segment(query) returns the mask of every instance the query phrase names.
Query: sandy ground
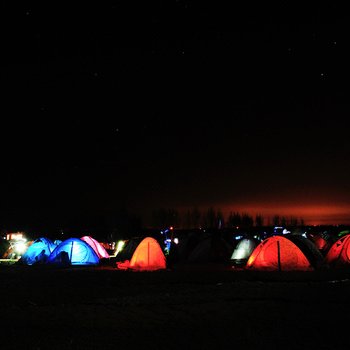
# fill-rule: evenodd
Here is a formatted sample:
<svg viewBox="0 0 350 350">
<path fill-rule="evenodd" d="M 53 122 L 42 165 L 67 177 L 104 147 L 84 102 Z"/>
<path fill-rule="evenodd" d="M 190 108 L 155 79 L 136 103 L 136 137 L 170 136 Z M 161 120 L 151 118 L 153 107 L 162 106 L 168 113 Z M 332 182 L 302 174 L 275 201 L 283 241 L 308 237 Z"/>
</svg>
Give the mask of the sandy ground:
<svg viewBox="0 0 350 350">
<path fill-rule="evenodd" d="M 329 271 L 304 273 L 278 272 L 260 273 L 216 266 L 176 266 L 171 270 L 151 272 L 120 271 L 112 267 L 92 267 L 56 268 L 45 266 L 0 266 L 1 328 L 1 349 L 226 349 L 350 349 L 350 338 L 348 320 L 350 309 L 350 271 Z"/>
</svg>

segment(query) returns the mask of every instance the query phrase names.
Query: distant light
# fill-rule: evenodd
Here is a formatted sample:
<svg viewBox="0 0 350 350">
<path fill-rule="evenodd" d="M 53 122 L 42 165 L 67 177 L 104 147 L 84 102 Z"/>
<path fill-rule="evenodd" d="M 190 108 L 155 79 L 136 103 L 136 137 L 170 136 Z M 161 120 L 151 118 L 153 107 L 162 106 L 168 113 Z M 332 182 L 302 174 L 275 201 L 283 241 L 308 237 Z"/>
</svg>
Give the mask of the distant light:
<svg viewBox="0 0 350 350">
<path fill-rule="evenodd" d="M 169 226 L 171 227 L 168 229 L 173 230 L 173 226 Z"/>
<path fill-rule="evenodd" d="M 292 233 L 286 229 L 283 229 L 282 233 L 285 234 Z"/>
<path fill-rule="evenodd" d="M 164 241 L 166 242 L 171 242 L 171 238 L 170 240 L 169 238 Z"/>
<path fill-rule="evenodd" d="M 178 238 L 174 238 L 174 240 L 173 240 L 175 244 L 178 244 L 179 243 L 179 239 Z"/>
<path fill-rule="evenodd" d="M 23 238 L 23 233 L 19 233 L 20 232 L 16 233 L 13 233 L 7 234 L 6 239 L 9 240 L 23 240 L 24 236 Z"/>
</svg>

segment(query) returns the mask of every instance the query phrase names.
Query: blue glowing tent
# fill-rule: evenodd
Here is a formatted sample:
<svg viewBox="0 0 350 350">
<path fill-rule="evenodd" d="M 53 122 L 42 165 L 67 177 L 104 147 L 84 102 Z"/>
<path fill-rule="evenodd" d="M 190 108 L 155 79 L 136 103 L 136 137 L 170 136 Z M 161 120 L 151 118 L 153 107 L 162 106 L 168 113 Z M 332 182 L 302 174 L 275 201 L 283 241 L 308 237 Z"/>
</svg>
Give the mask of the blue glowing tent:
<svg viewBox="0 0 350 350">
<path fill-rule="evenodd" d="M 91 246 L 82 240 L 78 238 L 69 238 L 58 245 L 50 255 L 48 261 L 49 264 L 66 265 L 99 265 L 99 259 L 97 255 Z"/>
<path fill-rule="evenodd" d="M 28 265 L 31 265 L 39 263 L 46 263 L 48 259 L 48 258 L 52 252 L 56 247 L 56 246 L 50 239 L 43 237 L 36 239 L 29 247 L 24 254 L 21 259 L 21 263 Z"/>
</svg>

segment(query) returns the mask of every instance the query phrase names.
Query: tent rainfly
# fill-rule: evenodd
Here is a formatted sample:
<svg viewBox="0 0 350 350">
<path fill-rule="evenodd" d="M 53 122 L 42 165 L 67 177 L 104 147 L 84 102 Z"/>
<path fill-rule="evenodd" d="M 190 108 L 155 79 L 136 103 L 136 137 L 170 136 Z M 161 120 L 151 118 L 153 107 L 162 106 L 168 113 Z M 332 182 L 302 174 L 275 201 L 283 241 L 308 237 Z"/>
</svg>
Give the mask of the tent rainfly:
<svg viewBox="0 0 350 350">
<path fill-rule="evenodd" d="M 271 236 L 262 241 L 254 250 L 248 260 L 246 267 L 248 269 L 274 271 L 310 271 L 314 270 L 310 262 L 298 246 L 284 236 Z"/>
<path fill-rule="evenodd" d="M 231 256 L 231 260 L 233 264 L 238 265 L 245 265 L 248 260 L 250 256 L 256 247 L 258 246 L 259 242 L 258 240 L 250 238 L 244 238 L 240 240 L 239 240 Z"/>
<path fill-rule="evenodd" d="M 100 259 L 102 258 L 106 258 L 108 259 L 110 257 L 108 253 L 104 247 L 95 239 L 90 236 L 84 236 L 80 238 L 82 240 L 89 244 L 93 249 Z"/>
<path fill-rule="evenodd" d="M 46 263 L 49 257 L 52 252 L 56 247 L 56 246 L 50 239 L 43 237 L 36 239 L 29 247 L 25 253 L 21 258 L 21 263 L 28 265 L 31 265 L 39 263 Z"/>
<path fill-rule="evenodd" d="M 78 238 L 69 238 L 58 245 L 50 255 L 48 259 L 48 263 L 52 264 L 65 265 L 99 265 L 99 259 L 97 255 L 90 245 L 82 240 Z"/>
<path fill-rule="evenodd" d="M 166 269 L 166 259 L 164 254 L 157 240 L 151 237 L 145 237 L 139 244 L 134 252 L 130 261 L 129 260 L 122 262 L 117 262 L 117 266 L 121 269 L 129 269 L 139 271 L 151 271 L 163 269 Z"/>
<path fill-rule="evenodd" d="M 328 263 L 330 267 L 337 268 L 343 267 L 350 266 L 350 234 L 348 234 L 343 236 L 335 242 L 333 243 L 325 257 L 326 264 L 327 263 Z"/>
</svg>

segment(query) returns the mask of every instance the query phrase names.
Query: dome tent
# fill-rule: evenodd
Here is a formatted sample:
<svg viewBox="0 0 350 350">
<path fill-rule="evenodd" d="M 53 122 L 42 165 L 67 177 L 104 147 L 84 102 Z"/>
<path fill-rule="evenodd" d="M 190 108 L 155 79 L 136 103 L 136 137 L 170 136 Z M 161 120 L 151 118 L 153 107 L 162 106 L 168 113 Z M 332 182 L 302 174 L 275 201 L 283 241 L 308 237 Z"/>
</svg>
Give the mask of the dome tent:
<svg viewBox="0 0 350 350">
<path fill-rule="evenodd" d="M 133 254 L 140 243 L 143 239 L 142 237 L 133 237 L 135 238 L 130 238 L 130 239 L 126 241 L 125 245 L 122 250 L 118 252 L 115 258 L 116 261 L 119 262 L 128 260 L 130 261 L 133 255 Z"/>
<path fill-rule="evenodd" d="M 200 240 L 201 240 L 203 235 L 202 231 L 191 231 L 181 237 L 180 236 L 179 242 L 177 245 L 177 250 L 178 260 L 179 262 L 183 262 L 187 261 L 188 258 L 191 253 L 198 244 Z"/>
<path fill-rule="evenodd" d="M 65 265 L 99 265 L 99 259 L 97 255 L 93 249 L 89 244 L 78 238 L 69 238 L 58 245 L 50 255 L 48 259 L 48 263 L 52 264 Z"/>
<path fill-rule="evenodd" d="M 43 237 L 37 239 L 29 246 L 27 250 L 21 258 L 20 260 L 22 264 L 31 265 L 39 263 L 46 263 L 49 257 L 52 252 L 56 247 L 56 246 L 50 239 Z"/>
<path fill-rule="evenodd" d="M 312 271 L 314 268 L 311 263 L 299 247 L 288 238 L 281 236 L 271 236 L 262 241 L 254 250 L 250 256 L 246 265 L 247 269 L 271 271 Z"/>
<path fill-rule="evenodd" d="M 166 269 L 166 259 L 164 254 L 157 240 L 151 237 L 145 237 L 139 244 L 133 254 L 131 260 L 127 260 L 124 262 L 117 263 L 118 268 L 124 269 L 128 269 L 140 271 L 151 271 L 155 270 Z"/>
<path fill-rule="evenodd" d="M 334 238 L 329 234 L 326 232 L 321 232 L 317 233 L 312 233 L 308 235 L 308 237 L 315 245 L 318 250 L 325 256 L 334 242 L 335 242 Z"/>
<path fill-rule="evenodd" d="M 186 262 L 193 263 L 222 263 L 229 262 L 232 250 L 232 246 L 223 238 L 218 235 L 214 234 L 209 234 L 202 238 L 194 248 L 189 255 Z"/>
<path fill-rule="evenodd" d="M 257 239 L 251 238 L 243 238 L 238 241 L 238 242 L 232 253 L 231 258 L 231 262 L 236 265 L 245 265 L 248 260 L 250 256 L 254 250 L 259 244 L 260 243 Z"/>
<path fill-rule="evenodd" d="M 82 240 L 89 244 L 94 250 L 100 259 L 102 258 L 106 258 L 108 259 L 110 257 L 108 253 L 104 247 L 95 239 L 90 236 L 84 236 L 80 238 Z"/>
<path fill-rule="evenodd" d="M 350 266 L 350 234 L 346 234 L 339 239 L 335 242 L 333 243 L 325 257 L 325 260 L 331 267 L 336 268 Z"/>
<path fill-rule="evenodd" d="M 302 252 L 306 257 L 311 264 L 311 266 L 315 269 L 320 269 L 327 268 L 328 266 L 325 262 L 323 254 L 311 240 L 301 235 L 288 235 L 287 238 L 293 242 Z"/>
</svg>

